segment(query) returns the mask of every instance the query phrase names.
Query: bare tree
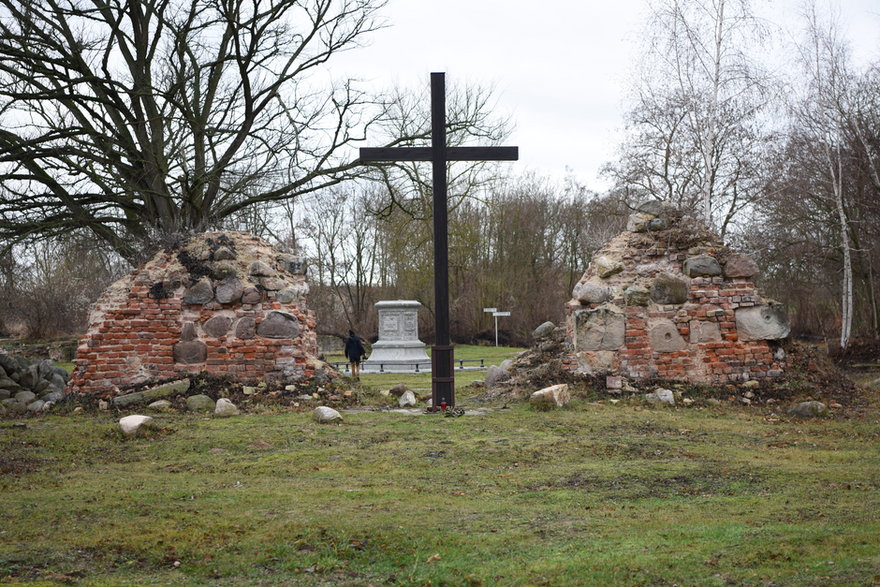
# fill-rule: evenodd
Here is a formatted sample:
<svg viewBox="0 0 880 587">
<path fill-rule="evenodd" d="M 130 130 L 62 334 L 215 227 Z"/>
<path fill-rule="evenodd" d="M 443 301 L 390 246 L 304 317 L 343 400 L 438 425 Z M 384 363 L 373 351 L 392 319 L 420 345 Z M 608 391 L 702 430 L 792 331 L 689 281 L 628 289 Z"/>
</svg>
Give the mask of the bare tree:
<svg viewBox="0 0 880 587">
<path fill-rule="evenodd" d="M 364 35 L 378 28 L 377 13 L 386 0 L 45 0 L 0 0 L 0 237 L 10 243 L 37 236 L 52 237 L 76 229 L 88 229 L 129 260 L 136 260 L 163 239 L 181 232 L 203 230 L 256 203 L 281 201 L 338 183 L 357 174 L 346 150 L 383 111 L 348 81 L 329 83 L 315 74 L 336 53 L 355 47 Z"/>
<path fill-rule="evenodd" d="M 877 286 L 877 256 L 880 251 L 880 192 L 877 181 L 877 162 L 880 151 L 880 119 L 876 114 L 880 99 L 880 87 L 876 82 L 877 63 L 860 69 L 851 60 L 846 42 L 832 18 L 825 17 L 814 5 L 807 5 L 803 16 L 804 34 L 792 50 L 794 61 L 793 74 L 785 93 L 787 100 L 787 126 L 778 136 L 777 144 L 769 157 L 765 196 L 756 207 L 759 214 L 747 241 L 766 269 L 764 286 L 793 307 L 797 330 L 838 338 L 838 346 L 845 349 L 856 335 L 878 335 Z"/>
<path fill-rule="evenodd" d="M 482 145 L 499 143 L 510 134 L 511 125 L 509 120 L 494 113 L 494 91 L 490 88 L 468 85 L 452 84 L 447 97 L 447 144 L 455 147 L 475 141 Z M 399 208 L 412 218 L 427 222 L 432 216 L 432 186 L 431 163 L 403 162 L 399 163 L 378 163 L 371 165 L 374 171 L 372 178 L 384 186 L 387 197 L 378 213 L 387 215 L 392 208 Z M 399 88 L 391 96 L 386 116 L 376 125 L 389 144 L 411 146 L 430 145 L 431 118 L 429 102 L 422 91 Z M 448 166 L 448 198 L 450 210 L 454 210 L 465 198 L 479 194 L 499 179 L 502 166 L 496 163 L 480 162 L 450 162 Z"/>
<path fill-rule="evenodd" d="M 848 131 L 861 126 L 857 123 L 853 124 L 853 113 L 849 103 L 852 95 L 852 77 L 848 69 L 846 44 L 839 38 L 834 22 L 823 25 L 814 5 L 808 7 L 806 40 L 799 48 L 801 63 L 806 82 L 803 88 L 801 98 L 793 107 L 795 121 L 808 135 L 822 173 L 824 188 L 817 195 L 832 200 L 839 239 L 839 245 L 842 258 L 842 272 L 840 302 L 841 320 L 839 343 L 842 349 L 848 346 L 852 333 L 853 307 L 854 300 L 853 291 L 852 237 L 848 212 L 846 185 L 850 181 L 845 172 L 849 148 Z M 855 140 L 863 134 L 857 130 Z"/>
<path fill-rule="evenodd" d="M 615 181 L 615 191 L 636 200 L 657 199 L 700 210 L 705 221 L 725 234 L 735 219 L 760 192 L 758 163 L 761 159 L 766 121 L 763 117 L 768 101 L 768 78 L 745 51 L 763 40 L 763 28 L 752 14 L 748 0 L 661 0 L 652 6 L 646 55 L 639 69 L 635 103 L 628 117 L 628 135 L 622 146 L 619 160 L 605 169 Z"/>
<path fill-rule="evenodd" d="M 376 217 L 369 212 L 375 207 L 376 194 L 355 189 L 349 190 L 338 189 L 310 200 L 308 204 L 308 214 L 299 227 L 306 249 L 310 252 L 314 269 L 313 288 L 326 288 L 323 302 L 325 311 L 328 325 L 322 328 L 325 332 L 344 336 L 349 327 L 364 333 L 371 324 L 373 296 L 380 281 L 380 240 Z M 331 313 L 344 319 L 331 319 Z"/>
</svg>

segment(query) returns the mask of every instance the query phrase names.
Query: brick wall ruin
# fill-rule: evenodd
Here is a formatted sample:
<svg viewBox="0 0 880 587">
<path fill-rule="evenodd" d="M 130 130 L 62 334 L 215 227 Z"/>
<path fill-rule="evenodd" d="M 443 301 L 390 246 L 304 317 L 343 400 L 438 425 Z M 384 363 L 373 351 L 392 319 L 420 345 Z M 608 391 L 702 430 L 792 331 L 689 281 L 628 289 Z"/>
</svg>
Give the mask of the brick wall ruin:
<svg viewBox="0 0 880 587">
<path fill-rule="evenodd" d="M 630 217 L 627 230 L 609 241 L 595 256 L 566 307 L 567 354 L 565 368 L 587 374 L 615 374 L 638 380 L 653 378 L 701 383 L 726 383 L 777 377 L 783 374 L 785 354 L 776 342 L 789 334 L 788 316 L 781 304 L 761 298 L 753 280 L 759 270 L 753 260 L 724 246 L 716 236 L 700 227 L 697 221 L 661 204 L 649 204 Z"/>
<path fill-rule="evenodd" d="M 151 260 L 108 288 L 90 312 L 88 332 L 81 338 L 68 391 L 84 394 L 109 392 L 120 393 L 133 388 L 202 372 L 242 382 L 265 382 L 274 385 L 310 379 L 323 364 L 318 361 L 314 313 L 306 307 L 307 286 L 304 263 L 300 258 L 280 253 L 260 239 L 244 232 L 217 232 L 192 237 L 182 248 L 163 250 Z"/>
</svg>

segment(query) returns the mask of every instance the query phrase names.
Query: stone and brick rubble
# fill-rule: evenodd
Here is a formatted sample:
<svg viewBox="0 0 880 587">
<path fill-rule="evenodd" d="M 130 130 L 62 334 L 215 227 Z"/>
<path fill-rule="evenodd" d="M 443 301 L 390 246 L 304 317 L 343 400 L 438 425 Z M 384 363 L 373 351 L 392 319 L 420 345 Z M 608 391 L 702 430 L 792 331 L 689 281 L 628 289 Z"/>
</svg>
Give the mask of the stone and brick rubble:
<svg viewBox="0 0 880 587">
<path fill-rule="evenodd" d="M 724 383 L 780 377 L 785 369 L 784 353 L 776 342 L 789 334 L 788 317 L 781 305 L 761 297 L 753 281 L 759 270 L 751 258 L 731 250 L 693 219 L 659 203 L 646 206 L 631 217 L 626 231 L 612 239 L 595 255 L 587 271 L 574 289 L 572 300 L 566 305 L 566 349 L 563 364 L 568 370 L 591 375 L 607 373 L 638 380 L 657 379 L 709 383 Z"/>
<path fill-rule="evenodd" d="M 112 285 L 96 303 L 90 314 L 88 330 L 80 340 L 68 390 L 79 394 L 120 393 L 157 382 L 203 373 L 240 382 L 265 382 L 274 386 L 311 379 L 325 365 L 318 360 L 314 313 L 305 305 L 308 292 L 303 259 L 275 251 L 269 244 L 252 235 L 238 232 L 217 232 L 193 236 L 183 247 L 159 252 L 153 259 Z"/>
</svg>

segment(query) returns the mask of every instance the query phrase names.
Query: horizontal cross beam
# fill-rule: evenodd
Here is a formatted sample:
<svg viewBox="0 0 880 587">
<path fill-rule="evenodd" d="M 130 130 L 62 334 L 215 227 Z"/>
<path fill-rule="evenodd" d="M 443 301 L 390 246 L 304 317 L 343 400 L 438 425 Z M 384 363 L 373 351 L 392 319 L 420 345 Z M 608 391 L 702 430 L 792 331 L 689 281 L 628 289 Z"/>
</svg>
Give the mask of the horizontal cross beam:
<svg viewBox="0 0 880 587">
<path fill-rule="evenodd" d="M 382 148 L 360 148 L 359 162 L 402 161 L 433 161 L 433 147 L 384 147 Z M 479 160 L 492 161 L 513 161 L 518 160 L 518 147 L 488 147 L 475 146 L 471 147 L 446 147 L 446 160 L 451 161 L 475 161 Z"/>
</svg>

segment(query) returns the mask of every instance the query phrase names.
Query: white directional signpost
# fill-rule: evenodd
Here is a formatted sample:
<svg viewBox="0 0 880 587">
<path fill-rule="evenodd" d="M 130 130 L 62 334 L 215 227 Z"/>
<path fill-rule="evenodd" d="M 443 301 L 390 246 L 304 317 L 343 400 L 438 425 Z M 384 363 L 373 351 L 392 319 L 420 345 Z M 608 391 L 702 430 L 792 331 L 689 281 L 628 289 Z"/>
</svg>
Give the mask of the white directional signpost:
<svg viewBox="0 0 880 587">
<path fill-rule="evenodd" d="M 498 347 L 498 317 L 507 317 L 512 314 L 509 312 L 500 312 L 495 308 L 484 308 L 484 313 L 490 313 L 494 316 L 495 320 L 495 346 Z"/>
</svg>

